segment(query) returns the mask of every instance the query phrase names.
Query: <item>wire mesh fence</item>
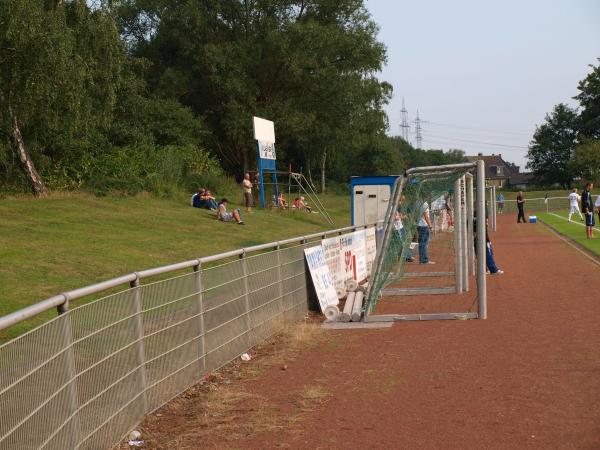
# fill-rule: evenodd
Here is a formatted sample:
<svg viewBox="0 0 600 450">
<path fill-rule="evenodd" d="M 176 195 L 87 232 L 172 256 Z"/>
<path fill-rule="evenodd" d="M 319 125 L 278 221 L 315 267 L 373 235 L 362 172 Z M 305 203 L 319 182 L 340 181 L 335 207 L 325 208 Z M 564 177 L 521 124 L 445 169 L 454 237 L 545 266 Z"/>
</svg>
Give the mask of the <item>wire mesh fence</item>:
<svg viewBox="0 0 600 450">
<path fill-rule="evenodd" d="M 563 209 L 568 210 L 569 208 L 569 202 L 568 197 L 529 198 L 525 197 L 525 201 L 524 208 L 526 212 L 543 212 L 559 210 Z M 506 213 L 516 213 L 518 208 L 517 207 L 516 200 L 505 200 L 501 202 L 496 201 L 497 212 L 501 214 Z"/>
<path fill-rule="evenodd" d="M 133 282 L 130 288 L 72 309 L 0 347 L 0 449 L 88 449 L 109 448 L 116 443 L 142 419 L 143 415 L 156 409 L 201 379 L 207 373 L 224 365 L 274 333 L 287 321 L 302 318 L 308 310 L 308 296 L 303 249 L 312 244 L 299 239 L 289 244 L 263 253 L 248 255 L 243 251 L 236 260 L 231 259 L 209 268 L 194 267 L 194 272 L 143 285 Z"/>
</svg>

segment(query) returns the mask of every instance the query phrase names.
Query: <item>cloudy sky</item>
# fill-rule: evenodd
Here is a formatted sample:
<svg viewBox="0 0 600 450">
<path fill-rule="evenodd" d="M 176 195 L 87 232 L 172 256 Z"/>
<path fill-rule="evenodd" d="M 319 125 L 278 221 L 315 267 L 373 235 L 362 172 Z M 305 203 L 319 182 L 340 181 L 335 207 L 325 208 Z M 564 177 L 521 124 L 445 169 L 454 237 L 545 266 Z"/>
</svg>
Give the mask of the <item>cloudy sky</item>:
<svg viewBox="0 0 600 450">
<path fill-rule="evenodd" d="M 414 121 L 418 108 L 423 124 L 423 148 L 461 148 L 468 154 L 502 154 L 504 159 L 524 167 L 528 145 L 536 125 L 542 123 L 546 114 L 560 101 L 576 106 L 572 98 L 577 92 L 577 83 L 590 72 L 589 64 L 596 64 L 600 54 L 600 0 L 594 0 L 440 0 L 396 1 L 388 0 L 367 0 L 365 4 L 380 27 L 379 38 L 388 48 L 388 64 L 379 76 L 394 86 L 394 97 L 387 109 L 390 122 L 389 134 L 400 135 L 402 96 L 405 101 L 409 121 Z M 411 122 L 410 141 L 415 144 L 414 126 Z"/>
</svg>

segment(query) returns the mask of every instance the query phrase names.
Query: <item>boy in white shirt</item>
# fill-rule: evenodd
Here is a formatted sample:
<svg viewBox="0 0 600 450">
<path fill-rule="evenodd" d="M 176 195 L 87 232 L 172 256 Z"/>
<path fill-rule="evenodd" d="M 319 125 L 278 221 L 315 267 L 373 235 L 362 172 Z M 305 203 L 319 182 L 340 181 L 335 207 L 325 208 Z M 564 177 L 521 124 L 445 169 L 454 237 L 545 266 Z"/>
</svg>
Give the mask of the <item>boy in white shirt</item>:
<svg viewBox="0 0 600 450">
<path fill-rule="evenodd" d="M 429 206 L 427 202 L 423 202 L 423 203 L 420 209 L 420 214 L 421 216 L 417 226 L 419 249 L 419 260 L 420 264 L 435 264 L 434 262 L 429 260 L 429 256 L 428 249 L 430 237 L 430 231 L 432 228 L 432 226 L 429 215 Z"/>
<path fill-rule="evenodd" d="M 573 213 L 577 213 L 580 217 L 581 221 L 584 221 L 584 219 L 579 208 L 579 204 L 581 197 L 577 193 L 577 188 L 573 188 L 572 194 L 571 192 L 568 197 L 570 206 L 570 208 L 568 216 L 568 221 L 570 222 L 571 221 L 571 217 Z"/>
</svg>

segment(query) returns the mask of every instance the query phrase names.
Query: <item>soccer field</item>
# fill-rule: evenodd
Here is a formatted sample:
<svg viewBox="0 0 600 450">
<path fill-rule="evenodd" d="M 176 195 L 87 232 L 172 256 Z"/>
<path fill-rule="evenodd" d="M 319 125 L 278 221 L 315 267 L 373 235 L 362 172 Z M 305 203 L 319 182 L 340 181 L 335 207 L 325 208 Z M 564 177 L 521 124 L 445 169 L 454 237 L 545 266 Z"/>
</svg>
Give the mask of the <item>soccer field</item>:
<svg viewBox="0 0 600 450">
<path fill-rule="evenodd" d="M 568 210 L 560 211 L 541 213 L 537 215 L 539 219 L 561 234 L 567 237 L 600 257 L 600 228 L 597 214 L 596 217 L 596 225 L 594 229 L 594 239 L 587 239 L 584 224 L 577 215 L 572 215 L 572 221 L 568 223 Z"/>
</svg>

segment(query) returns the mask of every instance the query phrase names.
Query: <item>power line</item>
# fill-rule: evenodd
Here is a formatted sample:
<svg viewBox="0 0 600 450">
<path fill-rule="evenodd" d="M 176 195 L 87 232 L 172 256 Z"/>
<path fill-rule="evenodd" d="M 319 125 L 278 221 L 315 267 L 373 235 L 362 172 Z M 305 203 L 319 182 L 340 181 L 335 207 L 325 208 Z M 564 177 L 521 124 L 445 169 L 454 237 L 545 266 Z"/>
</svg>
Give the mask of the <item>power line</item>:
<svg viewBox="0 0 600 450">
<path fill-rule="evenodd" d="M 443 123 L 435 122 L 428 121 L 429 124 L 446 127 L 453 128 L 469 130 L 474 131 L 479 131 L 496 133 L 505 134 L 523 134 L 532 135 L 532 132 L 528 131 L 520 130 L 505 131 L 507 130 L 478 128 L 470 127 L 466 127 L 462 126 Z"/>
<path fill-rule="evenodd" d="M 530 139 L 530 137 L 513 135 L 495 135 L 492 133 L 481 133 L 458 130 L 446 130 L 432 127 L 427 129 L 426 135 L 429 135 L 429 132 L 445 136 L 445 137 L 450 136 L 459 138 L 481 140 L 494 142 L 498 140 L 502 142 L 510 142 L 516 145 L 518 145 Z"/>
<path fill-rule="evenodd" d="M 442 139 L 462 142 L 478 144 L 493 146 L 510 148 L 523 149 L 529 149 L 529 147 L 523 146 L 518 146 L 509 144 L 493 143 L 481 141 L 456 138 L 454 137 L 442 136 L 434 134 L 432 136 Z"/>
<path fill-rule="evenodd" d="M 459 149 L 465 151 L 465 149 L 461 148 L 461 144 L 457 143 L 453 145 L 451 140 L 443 140 L 435 138 L 428 138 L 428 142 L 433 146 L 447 147 L 449 149 Z M 507 152 L 512 152 L 523 153 L 525 149 L 517 148 L 507 148 L 503 146 L 502 149 L 502 153 Z M 479 152 L 489 147 L 485 145 L 478 144 Z M 489 150 L 494 151 L 494 147 L 490 147 Z"/>
</svg>

